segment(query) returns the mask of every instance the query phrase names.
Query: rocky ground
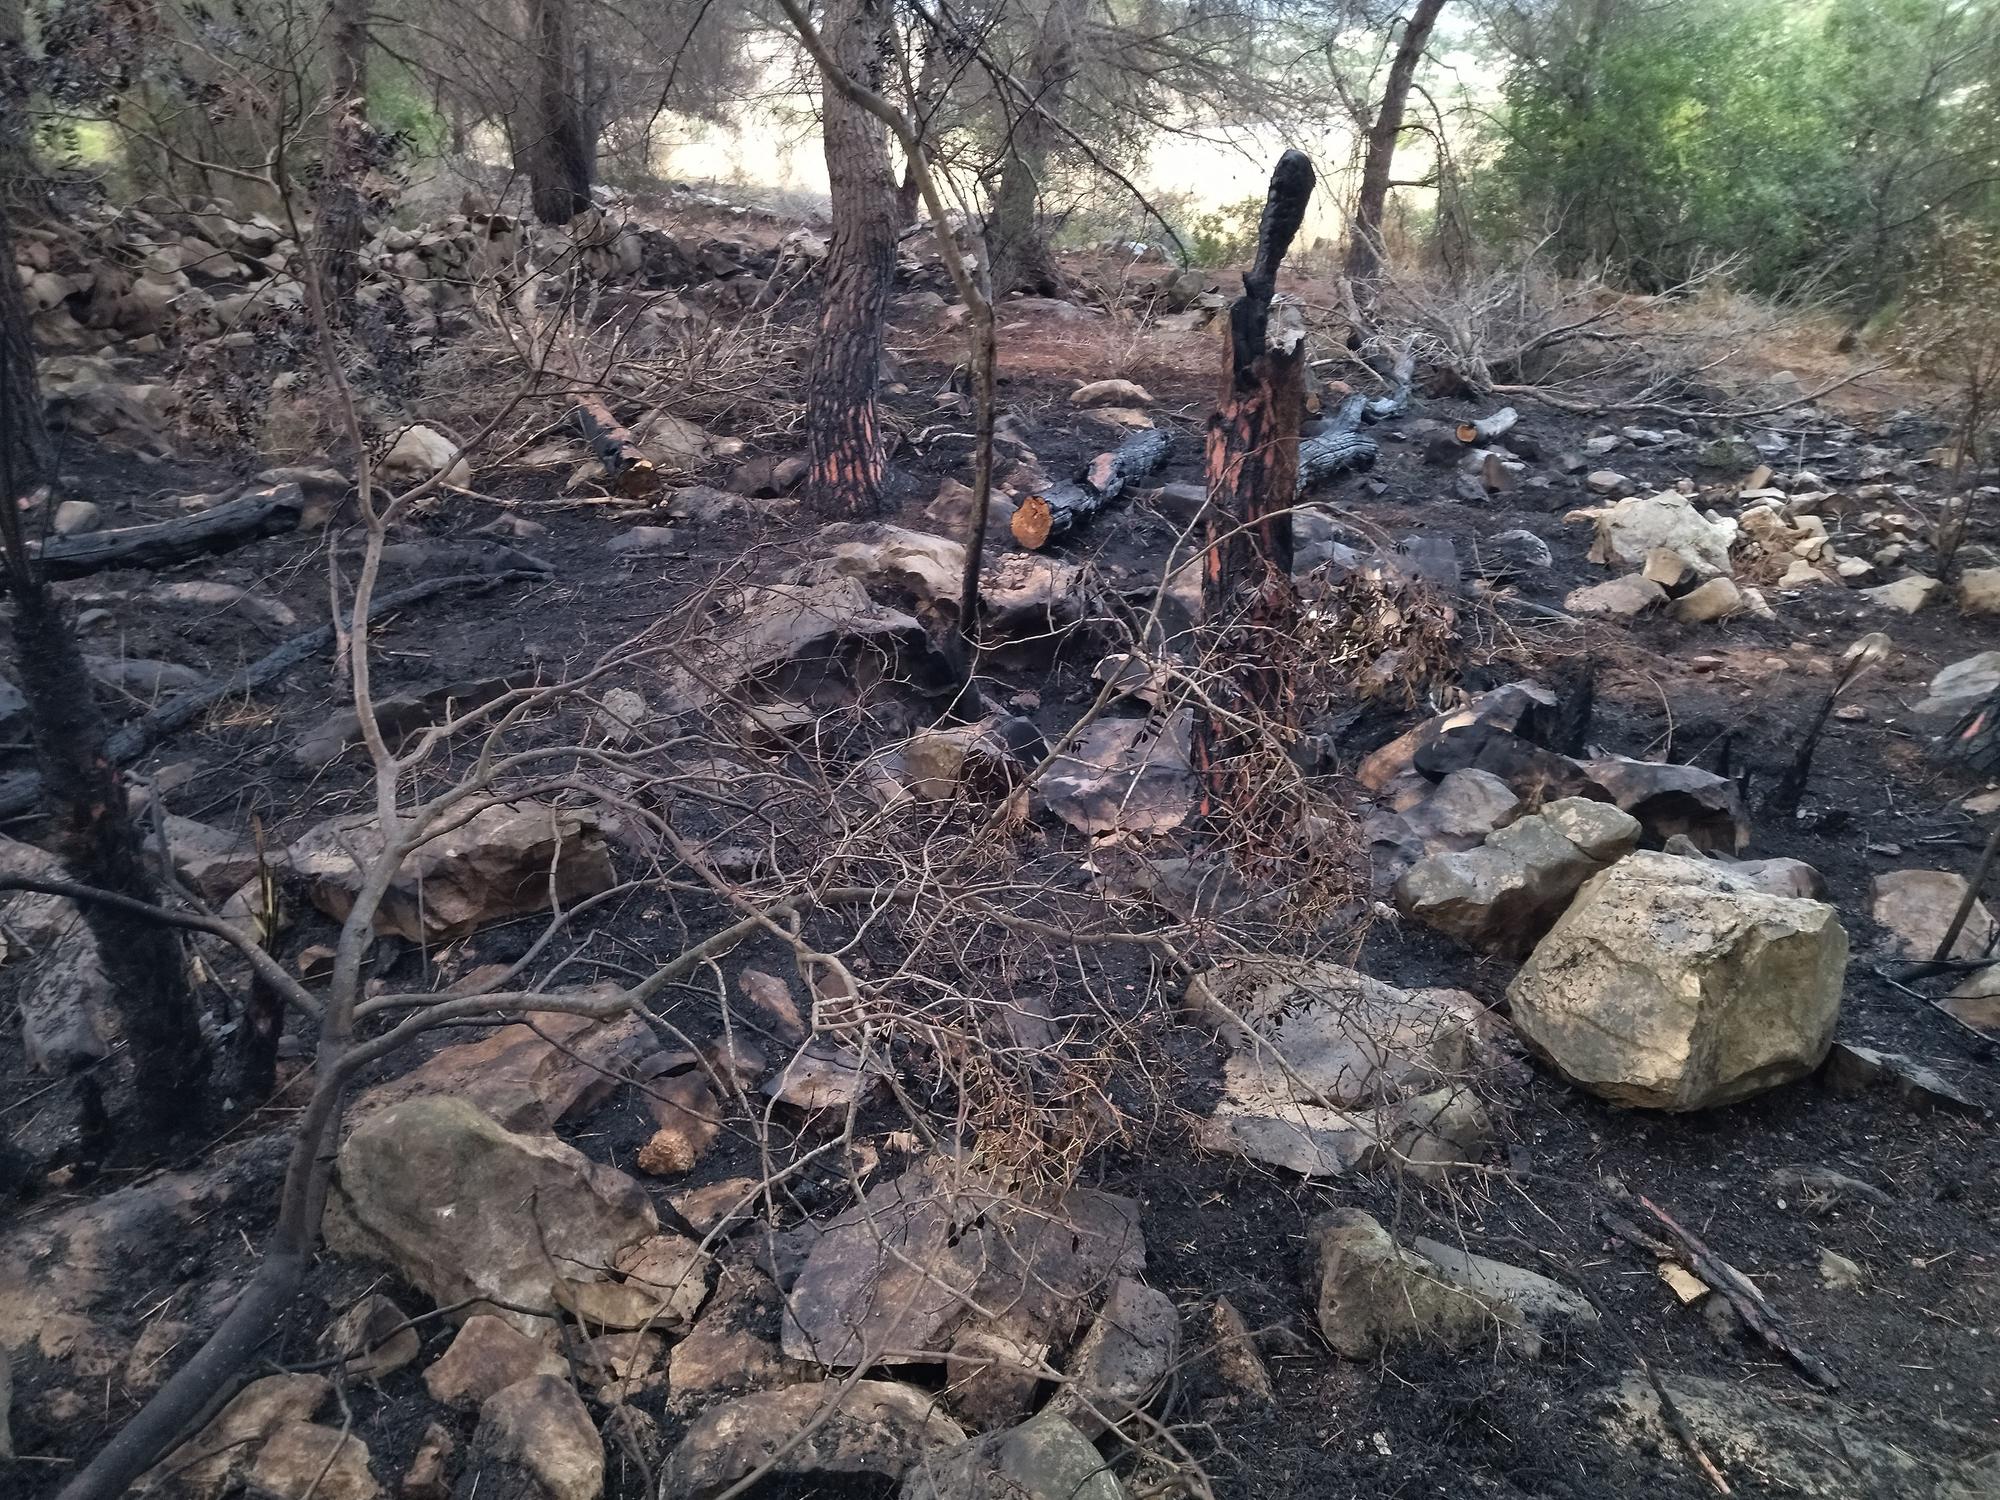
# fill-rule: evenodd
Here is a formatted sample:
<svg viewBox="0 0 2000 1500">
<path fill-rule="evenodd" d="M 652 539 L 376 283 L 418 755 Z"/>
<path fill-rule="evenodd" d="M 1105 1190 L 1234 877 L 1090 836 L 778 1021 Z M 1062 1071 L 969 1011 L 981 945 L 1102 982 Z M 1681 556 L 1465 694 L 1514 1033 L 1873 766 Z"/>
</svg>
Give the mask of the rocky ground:
<svg viewBox="0 0 2000 1500">
<path fill-rule="evenodd" d="M 1308 493 L 1298 521 L 1300 586 L 1341 628 L 1314 629 L 1302 781 L 1315 835 L 1277 861 L 1225 871 L 1191 822 L 1187 552 L 1215 366 L 1212 284 L 1136 267 L 1109 305 L 1018 300 L 1002 309 L 1004 512 L 990 529 L 981 715 L 944 725 L 969 439 L 951 313 L 917 264 L 896 303 L 893 514 L 826 529 L 798 506 L 795 420 L 744 394 L 620 409 L 667 483 L 639 500 L 606 494 L 579 439 L 527 420 L 398 531 L 383 586 L 480 576 L 397 609 L 375 639 L 388 732 L 611 658 L 612 670 L 523 729 L 529 741 L 589 746 L 595 769 L 484 812 L 404 880 L 377 921 L 376 994 L 463 991 L 523 961 L 537 990 L 618 989 L 733 918 L 724 896 L 846 885 L 918 891 L 856 939 L 852 910 L 804 927 L 840 964 L 761 932 L 635 1012 L 445 1031 L 371 1068 L 348 1116 L 321 1260 L 234 1399 L 153 1476 L 196 1496 L 716 1496 L 766 1465 L 756 1495 L 1873 1495 L 2000 1494 L 2000 1175 L 1989 915 L 1978 909 L 1946 974 L 1907 976 L 1938 944 L 2000 800 L 1932 741 L 2000 687 L 2000 490 L 1949 509 L 1929 423 L 1851 403 L 1745 418 L 1573 417 L 1524 400 L 1512 431 L 1464 445 L 1451 429 L 1494 405 L 1424 390 L 1376 425 L 1374 465 Z M 204 417 L 268 388 L 289 325 L 255 310 L 288 296 L 282 231 L 219 214 L 32 241 L 52 400 L 70 428 L 57 528 L 78 543 L 251 501 L 281 520 L 217 554 L 67 580 L 108 709 L 149 741 L 132 770 L 183 880 L 226 912 L 249 901 L 262 847 L 288 898 L 276 955 L 316 982 L 367 849 L 368 772 L 326 650 L 157 731 L 174 696 L 226 683 L 326 616 L 328 558 L 352 558 L 347 466 L 314 452 L 246 445 Z M 0 1233 L 0 1339 L 12 1363 L 10 1493 L 52 1494 L 214 1326 L 256 1263 L 312 1050 L 295 1020 L 279 1088 L 163 1170 L 80 1156 L 66 1069 L 117 1064 L 115 1028 L 95 953 L 65 902 L 22 895 L 9 905 L 4 1122 L 19 1188 Z M 652 327 L 768 321 L 767 356 L 810 325 L 811 233 L 727 222 L 684 233 L 689 206 L 579 251 Z M 378 239 L 370 285 L 389 341 L 469 339 L 518 228 L 482 212 Z M 1004 513 L 1138 430 L 1172 434 L 1164 466 L 1046 552 L 1016 546 Z M 457 423 L 380 430 L 391 480 L 451 461 Z M 204 946 L 219 1036 L 229 1036 L 238 965 Z M 601 899 L 539 952 L 551 868 L 563 904 Z M 1826 725 L 1794 808 L 1782 779 L 1821 711 Z M 463 772 L 467 746 L 448 746 L 412 780 L 420 792 Z M 1095 704 L 1100 712 L 1021 797 L 1010 791 Z M 46 867 L 27 819 L 3 849 L 13 869 Z M 1380 396 L 1380 375 L 1344 360 L 1322 372 Z M 1773 406 L 1797 393 L 1779 379 L 1737 400 Z"/>
</svg>

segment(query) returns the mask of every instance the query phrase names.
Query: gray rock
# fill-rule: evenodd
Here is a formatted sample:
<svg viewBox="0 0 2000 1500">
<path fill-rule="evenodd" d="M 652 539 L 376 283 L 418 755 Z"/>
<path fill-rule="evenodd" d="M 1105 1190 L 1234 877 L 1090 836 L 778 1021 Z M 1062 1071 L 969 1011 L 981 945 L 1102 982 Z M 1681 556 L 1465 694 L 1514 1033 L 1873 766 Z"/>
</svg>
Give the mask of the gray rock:
<svg viewBox="0 0 2000 1500">
<path fill-rule="evenodd" d="M 1500 777 L 1476 768 L 1465 768 L 1446 774 L 1424 801 L 1404 812 L 1404 821 L 1430 852 L 1462 851 L 1476 847 L 1492 833 L 1517 819 L 1525 806 L 1524 800 Z"/>
<path fill-rule="evenodd" d="M 489 1314 L 475 1314 L 467 1318 L 447 1348 L 422 1374 L 425 1387 L 432 1399 L 450 1407 L 469 1411 L 477 1409 L 490 1397 L 519 1382 L 538 1375 L 564 1376 L 569 1368 L 563 1358 L 545 1343 L 524 1333 L 500 1317 Z"/>
<path fill-rule="evenodd" d="M 1440 1271 L 1451 1283 L 1492 1304 L 1512 1306 L 1530 1325 L 1546 1330 L 1566 1325 L 1595 1326 L 1600 1320 L 1596 1308 L 1578 1292 L 1542 1274 L 1482 1256 L 1431 1238 L 1419 1236 L 1411 1241 L 1412 1247 Z"/>
<path fill-rule="evenodd" d="M 1677 763 L 1635 761 L 1619 757 L 1603 757 L 1583 764 L 1589 781 L 1604 792 L 1616 806 L 1638 819 L 1647 838 L 1662 842 L 1679 833 L 1705 850 L 1737 853 L 1749 839 L 1749 822 L 1738 783 L 1712 772 Z"/>
<path fill-rule="evenodd" d="M 1564 607 L 1571 614 L 1595 617 L 1631 618 L 1664 604 L 1667 598 L 1665 590 L 1658 584 L 1640 574 L 1630 574 L 1601 583 L 1572 590 L 1565 598 Z"/>
<path fill-rule="evenodd" d="M 1606 804 L 1572 798 L 1559 800 L 1540 812 L 1507 825 L 1470 851 L 1429 856 L 1413 865 L 1396 883 L 1399 909 L 1471 947 L 1516 954 L 1525 953 L 1552 925 L 1584 882 L 1614 859 L 1636 847 L 1640 832 L 1639 821 Z"/>
<path fill-rule="evenodd" d="M 1955 662 L 1938 672 L 1930 682 L 1926 697 L 1918 702 L 1912 712 L 1918 716 L 1940 722 L 1955 721 L 2000 692 L 2000 651 L 1987 651 Z"/>
<path fill-rule="evenodd" d="M 82 500 L 66 500 L 57 505 L 50 524 L 56 534 L 66 536 L 96 530 L 100 523 L 100 509 L 95 503 Z"/>
<path fill-rule="evenodd" d="M 1480 575 L 1489 579 L 1498 580 L 1547 569 L 1553 565 L 1553 556 L 1548 543 L 1534 532 L 1517 528 L 1495 534 L 1477 549 L 1475 566 Z"/>
<path fill-rule="evenodd" d="M 1892 951 L 1899 958 L 1928 963 L 1936 954 L 1968 887 L 1965 877 L 1954 872 L 1922 869 L 1908 869 L 1879 873 L 1871 882 L 1871 917 L 1890 933 Z M 1994 939 L 1995 922 L 1983 902 L 1975 900 L 1948 958 L 1975 960 L 1987 952 Z"/>
<path fill-rule="evenodd" d="M 531 1477 L 545 1500 L 597 1500 L 603 1489 L 605 1461 L 603 1443 L 581 1398 L 563 1378 L 547 1374 L 531 1376 L 499 1391 L 483 1403 L 458 1493 L 506 1492 L 505 1483 L 478 1483 L 490 1466 L 519 1469 Z"/>
<path fill-rule="evenodd" d="M 1515 1028 L 1526 1043 L 1574 1084 L 1615 1102 L 1680 1112 L 1734 1102 L 1810 1073 L 1826 1055 L 1838 1017 L 1848 944 L 1834 910 L 1823 903 L 1769 895 L 1714 862 L 1641 851 L 1589 880 L 1508 988 Z"/>
<path fill-rule="evenodd" d="M 246 1475 L 248 1492 L 281 1500 L 374 1500 L 381 1490 L 370 1469 L 370 1451 L 361 1439 L 338 1428 L 293 1419 L 279 1424 L 265 1439 Z"/>
<path fill-rule="evenodd" d="M 1314 1220 L 1307 1233 L 1315 1256 L 1314 1301 L 1320 1330 L 1337 1354 L 1349 1359 L 1371 1360 L 1394 1348 L 1414 1343 L 1431 1343 L 1455 1349 L 1490 1343 L 1506 1330 L 1519 1328 L 1523 1321 L 1519 1311 L 1504 1303 L 1491 1302 L 1456 1284 L 1426 1258 L 1397 1244 L 1379 1222 L 1360 1209 L 1334 1209 Z"/>
<path fill-rule="evenodd" d="M 1179 1314 L 1170 1297 L 1135 1280 L 1121 1277 L 1111 1283 L 1110 1292 L 1072 1359 L 1070 1383 L 1060 1390 L 1048 1409 L 1067 1417 L 1085 1436 L 1095 1438 L 1146 1407 L 1174 1370 L 1179 1347 Z"/>
<path fill-rule="evenodd" d="M 682 538 L 672 527 L 641 525 L 633 527 L 606 542 L 606 550 L 621 556 L 635 556 L 672 551 L 681 544 Z"/>
<path fill-rule="evenodd" d="M 1648 553 L 1657 548 L 1669 549 L 1682 557 L 1697 576 L 1705 578 L 1731 572 L 1730 550 L 1738 532 L 1735 521 L 1709 519 L 1696 510 L 1688 498 L 1670 490 L 1650 496 L 1625 498 L 1610 506 L 1571 513 L 1571 519 L 1591 519 L 1597 528 L 1588 560 L 1607 566 L 1643 566 Z"/>
<path fill-rule="evenodd" d="M 750 1394 L 707 1409 L 694 1421 L 661 1470 L 659 1500 L 711 1500 L 757 1468 L 775 1460 L 771 1472 L 777 1479 L 848 1475 L 895 1482 L 927 1456 L 964 1445 L 967 1434 L 937 1409 L 935 1398 L 906 1384 L 862 1379 L 848 1384 L 812 1384 Z"/>
<path fill-rule="evenodd" d="M 1057 1413 L 1045 1412 L 1030 1421 L 957 1448 L 923 1456 L 906 1472 L 898 1500 L 1124 1500 L 1126 1489 L 1083 1433 Z"/>
<path fill-rule="evenodd" d="M 1835 1043 L 1826 1060 L 1825 1081 L 1834 1091 L 1852 1095 L 1878 1088 L 1890 1090 L 1906 1102 L 1922 1109 L 1939 1108 L 1975 1115 L 1983 1113 L 1979 1104 L 1933 1069 L 1906 1056 L 1847 1043 Z"/>
</svg>

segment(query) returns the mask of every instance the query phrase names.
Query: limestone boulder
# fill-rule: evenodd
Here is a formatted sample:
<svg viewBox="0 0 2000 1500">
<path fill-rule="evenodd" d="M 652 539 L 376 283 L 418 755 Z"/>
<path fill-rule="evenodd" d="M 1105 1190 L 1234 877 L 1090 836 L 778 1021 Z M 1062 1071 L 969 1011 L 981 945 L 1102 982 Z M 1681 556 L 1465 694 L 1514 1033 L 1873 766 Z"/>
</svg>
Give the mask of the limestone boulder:
<svg viewBox="0 0 2000 1500">
<path fill-rule="evenodd" d="M 1471 947 L 1522 955 L 1548 930 L 1586 880 L 1637 846 L 1641 830 L 1638 820 L 1606 803 L 1568 797 L 1496 831 L 1476 850 L 1430 856 L 1416 863 L 1398 879 L 1396 890 L 1399 909 Z"/>
<path fill-rule="evenodd" d="M 1686 496 L 1667 490 L 1651 496 L 1631 496 L 1609 506 L 1573 513 L 1574 517 L 1593 521 L 1596 531 L 1588 559 L 1605 566 L 1642 567 L 1652 549 L 1663 548 L 1680 555 L 1695 575 L 1704 578 L 1731 573 L 1730 551 L 1738 532 L 1734 520 L 1712 519 L 1699 512 Z"/>
<path fill-rule="evenodd" d="M 1377 1220 L 1360 1209 L 1334 1209 L 1314 1220 L 1307 1231 L 1314 1259 L 1311 1276 L 1318 1326 L 1336 1353 L 1348 1359 L 1372 1360 L 1393 1347 L 1425 1343 L 1456 1349 L 1492 1342 L 1505 1329 L 1521 1326 L 1519 1312 L 1456 1285 L 1426 1258 L 1400 1246 Z"/>
<path fill-rule="evenodd" d="M 436 429 L 422 424 L 414 424 L 400 431 L 380 465 L 381 475 L 399 487 L 414 486 L 442 473 L 442 484 L 461 487 L 471 484 L 472 469 L 459 446 Z"/>
<path fill-rule="evenodd" d="M 1070 1372 L 1072 1379 L 1052 1401 L 1050 1409 L 1068 1418 L 1086 1437 L 1097 1437 L 1149 1403 L 1174 1371 L 1179 1348 L 1179 1314 L 1170 1297 L 1135 1280 L 1121 1277 L 1113 1282 L 1095 1321 L 1079 1345 Z"/>
<path fill-rule="evenodd" d="M 503 1389 L 484 1402 L 468 1459 L 466 1478 L 474 1483 L 489 1468 L 524 1470 L 545 1500 L 597 1500 L 603 1489 L 605 1461 L 603 1443 L 580 1396 L 562 1378 L 544 1374 L 525 1379 Z M 509 1492 L 504 1483 L 492 1486 L 497 1493 Z"/>
<path fill-rule="evenodd" d="M 1588 881 L 1509 986 L 1514 1027 L 1526 1043 L 1572 1083 L 1613 1102 L 1678 1112 L 1728 1104 L 1806 1075 L 1819 1065 L 1831 1044 L 1840 1006 L 1849 942 L 1833 908 L 1818 901 L 1772 895 L 1711 861 L 1640 851 Z"/>
<path fill-rule="evenodd" d="M 464 1100 L 428 1095 L 390 1105 L 361 1120 L 340 1148 L 327 1214 L 327 1242 L 339 1254 L 384 1261 L 440 1304 L 485 1296 L 529 1311 L 501 1310 L 516 1326 L 533 1327 L 537 1315 L 580 1302 L 592 1286 L 628 1291 L 614 1264 L 622 1252 L 659 1236 L 657 1216 L 637 1182 L 552 1137 L 514 1134 Z M 639 1299 L 657 1308 L 663 1299 L 648 1296 Z"/>
</svg>

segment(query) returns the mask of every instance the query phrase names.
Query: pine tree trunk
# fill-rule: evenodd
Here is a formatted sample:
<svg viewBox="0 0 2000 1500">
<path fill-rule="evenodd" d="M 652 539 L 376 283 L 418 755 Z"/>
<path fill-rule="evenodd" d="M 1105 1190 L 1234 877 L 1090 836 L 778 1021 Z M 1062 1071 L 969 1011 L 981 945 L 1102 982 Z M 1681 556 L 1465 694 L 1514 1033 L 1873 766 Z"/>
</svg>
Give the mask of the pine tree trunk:
<svg viewBox="0 0 2000 1500">
<path fill-rule="evenodd" d="M 366 0 L 331 0 L 325 19 L 324 42 L 329 73 L 327 142 L 315 196 L 313 261 L 326 316 L 337 322 L 348 321 L 358 280 L 358 255 L 364 232 L 365 209 L 360 185 L 368 167 L 368 132 L 366 108 L 368 29 Z"/>
<path fill-rule="evenodd" d="M 0 206 L 0 290 L 0 542 L 14 608 L 12 631 L 16 661 L 57 852 L 82 881 L 143 902 L 154 899 L 117 770 L 107 751 L 105 728 L 68 614 L 29 556 L 19 499 L 42 483 L 50 466 L 24 302 L 15 281 L 7 206 Z M 198 1119 L 207 1059 L 176 938 L 165 928 L 93 902 L 79 906 L 97 945 L 123 1024 L 143 1114 L 154 1132 L 175 1135 Z"/>
<path fill-rule="evenodd" d="M 1384 259 L 1383 221 L 1395 150 L 1403 128 L 1409 92 L 1432 30 L 1447 0 L 1419 0 L 1406 20 L 1387 78 L 1383 99 L 1366 133 L 1363 169 L 1351 223 L 1344 271 L 1358 309 L 1365 315 L 1372 308 Z"/>
<path fill-rule="evenodd" d="M 809 483 L 810 502 L 825 515 L 871 515 L 880 505 L 884 463 L 876 400 L 887 306 L 895 269 L 896 195 L 884 125 L 829 82 L 823 86 L 824 141 L 832 205 L 833 229 L 823 274 L 821 323 L 808 374 L 807 430 L 812 467 Z M 827 44 L 843 72 L 866 88 L 881 88 L 888 10 L 882 0 L 832 0 L 824 24 Z"/>
<path fill-rule="evenodd" d="M 1270 818 L 1259 752 L 1273 743 L 1269 735 L 1244 731 L 1243 723 L 1262 724 L 1282 737 L 1293 716 L 1290 660 L 1296 633 L 1297 597 L 1293 582 L 1292 512 L 1298 483 L 1299 435 L 1304 413 L 1304 332 L 1274 348 L 1268 320 L 1278 268 L 1300 226 L 1315 180 L 1305 155 L 1287 150 L 1274 170 L 1261 223 L 1256 264 L 1244 277 L 1245 292 L 1230 308 L 1230 362 L 1222 400 L 1207 429 L 1203 622 L 1219 678 L 1196 718 L 1192 755 L 1202 783 L 1201 813 L 1211 825 L 1246 819 L 1254 827 Z"/>
<path fill-rule="evenodd" d="M 1076 0 L 1051 0 L 1039 28 L 1026 82 L 1033 102 L 1015 123 L 986 230 L 994 296 L 1022 289 L 1043 295 L 1063 295 L 1066 287 L 1044 233 L 1038 210 L 1054 132 L 1045 115 L 1060 112 L 1077 70 L 1075 36 Z"/>
<path fill-rule="evenodd" d="M 591 158 L 576 81 L 576 60 L 570 0 L 529 0 L 529 40 L 535 51 L 536 85 L 534 135 L 526 154 L 532 209 L 543 223 L 562 226 L 590 206 Z"/>
</svg>

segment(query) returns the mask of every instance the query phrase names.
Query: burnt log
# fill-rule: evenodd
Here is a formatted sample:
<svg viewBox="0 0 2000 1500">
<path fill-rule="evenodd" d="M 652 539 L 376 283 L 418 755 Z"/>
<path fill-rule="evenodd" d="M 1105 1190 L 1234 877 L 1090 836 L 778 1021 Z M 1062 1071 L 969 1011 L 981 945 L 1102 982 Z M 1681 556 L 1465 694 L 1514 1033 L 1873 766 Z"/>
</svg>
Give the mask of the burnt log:
<svg viewBox="0 0 2000 1500">
<path fill-rule="evenodd" d="M 661 476 L 653 463 L 647 458 L 630 431 L 619 422 L 600 398 L 589 395 L 579 395 L 573 417 L 606 475 L 610 492 L 623 498 L 648 499 L 657 494 L 661 486 Z"/>
<path fill-rule="evenodd" d="M 1016 542 L 1034 551 L 1093 518 L 1101 509 L 1125 496 L 1135 483 L 1161 466 L 1171 449 L 1171 434 L 1163 429 L 1137 433 L 1115 450 L 1099 454 L 1074 482 L 1055 485 L 1040 493 L 1028 496 L 1016 509 L 1011 525 Z"/>
<path fill-rule="evenodd" d="M 210 554 L 225 552 L 265 537 L 297 529 L 307 504 L 298 485 L 286 484 L 252 492 L 204 511 L 165 521 L 69 536 L 53 536 L 28 547 L 47 579 L 71 579 L 115 568 L 157 568 Z"/>
<path fill-rule="evenodd" d="M 1371 439 L 1355 431 L 1331 430 L 1301 442 L 1297 452 L 1296 493 L 1302 494 L 1312 485 L 1348 472 L 1359 472 L 1372 468 L 1379 455 L 1378 445 Z"/>
</svg>

